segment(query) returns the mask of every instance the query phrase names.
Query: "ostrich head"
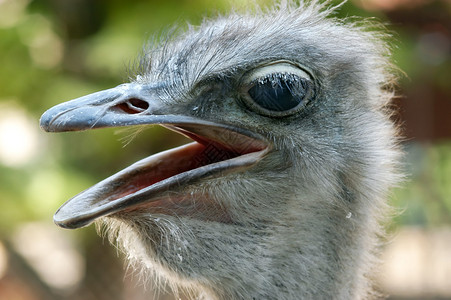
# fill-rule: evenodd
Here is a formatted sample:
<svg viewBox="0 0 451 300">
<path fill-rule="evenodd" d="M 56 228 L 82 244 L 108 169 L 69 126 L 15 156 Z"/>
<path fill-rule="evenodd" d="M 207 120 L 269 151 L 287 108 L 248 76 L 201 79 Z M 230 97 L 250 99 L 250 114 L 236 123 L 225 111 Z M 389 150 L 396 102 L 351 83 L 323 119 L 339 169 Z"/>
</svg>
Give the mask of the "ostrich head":
<svg viewBox="0 0 451 300">
<path fill-rule="evenodd" d="M 387 190 L 397 179 L 395 162 L 398 154 L 393 130 L 386 108 L 392 94 L 386 89 L 392 78 L 389 73 L 388 50 L 377 32 L 331 18 L 329 9 L 313 0 L 299 5 L 283 4 L 263 12 L 237 14 L 206 20 L 198 27 L 189 27 L 187 32 L 148 49 L 141 58 L 136 77 L 127 83 L 55 106 L 42 115 L 41 128 L 51 132 L 82 130 L 105 127 L 158 124 L 191 138 L 192 143 L 145 158 L 70 199 L 55 214 L 54 221 L 64 228 L 78 228 L 96 221 L 106 226 L 111 237 L 121 245 L 129 259 L 167 280 L 173 287 L 191 291 L 195 297 L 213 299 L 349 299 L 370 297 L 372 293 L 370 278 Z"/>
</svg>

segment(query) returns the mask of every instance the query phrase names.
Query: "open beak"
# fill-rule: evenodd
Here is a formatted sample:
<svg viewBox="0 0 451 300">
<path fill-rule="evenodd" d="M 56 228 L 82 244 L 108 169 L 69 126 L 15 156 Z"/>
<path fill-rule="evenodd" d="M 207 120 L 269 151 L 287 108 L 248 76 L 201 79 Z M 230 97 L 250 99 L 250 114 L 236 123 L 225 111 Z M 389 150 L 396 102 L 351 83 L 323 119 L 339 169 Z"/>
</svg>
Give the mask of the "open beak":
<svg viewBox="0 0 451 300">
<path fill-rule="evenodd" d="M 180 113 L 181 109 L 159 99 L 156 95 L 159 85 L 121 84 L 114 88 L 102 91 L 60 104 L 46 111 L 41 117 L 40 124 L 45 131 L 52 132 L 77 131 L 97 128 L 155 124 L 161 125 L 195 140 L 192 143 L 162 152 L 143 159 L 91 187 L 64 203 L 54 215 L 55 224 L 65 228 L 77 228 L 88 225 L 97 218 L 142 206 L 164 198 L 171 191 L 183 192 L 185 188 L 207 177 L 218 176 L 248 168 L 257 163 L 269 150 L 269 144 L 264 137 L 246 129 L 204 120 Z"/>
</svg>

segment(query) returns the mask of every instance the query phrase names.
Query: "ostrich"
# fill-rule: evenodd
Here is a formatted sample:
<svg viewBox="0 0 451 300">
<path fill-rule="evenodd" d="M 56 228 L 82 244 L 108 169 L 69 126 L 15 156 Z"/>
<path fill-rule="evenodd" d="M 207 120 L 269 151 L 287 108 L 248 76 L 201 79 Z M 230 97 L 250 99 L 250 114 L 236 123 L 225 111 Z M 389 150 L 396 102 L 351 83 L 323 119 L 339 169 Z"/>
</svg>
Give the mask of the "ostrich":
<svg viewBox="0 0 451 300">
<path fill-rule="evenodd" d="M 170 38 L 144 52 L 130 82 L 55 106 L 43 114 L 40 127 L 49 132 L 75 131 L 106 127 L 157 124 L 193 139 L 191 143 L 144 158 L 77 195 L 62 205 L 53 217 L 56 224 L 65 228 L 80 228 L 96 221 L 124 251 L 130 261 L 148 271 L 147 275 L 167 281 L 174 290 L 184 291 L 196 299 L 357 299 L 377 297 L 371 278 L 375 266 L 388 189 L 398 180 L 396 131 L 387 108 L 391 98 L 392 68 L 388 60 L 389 50 L 383 36 L 371 23 L 351 24 L 330 16 L 334 8 L 323 2 L 303 1 L 297 4 L 282 2 L 269 9 L 221 16 L 213 20 L 206 20 L 198 27 L 190 26 L 184 34 Z"/>
</svg>

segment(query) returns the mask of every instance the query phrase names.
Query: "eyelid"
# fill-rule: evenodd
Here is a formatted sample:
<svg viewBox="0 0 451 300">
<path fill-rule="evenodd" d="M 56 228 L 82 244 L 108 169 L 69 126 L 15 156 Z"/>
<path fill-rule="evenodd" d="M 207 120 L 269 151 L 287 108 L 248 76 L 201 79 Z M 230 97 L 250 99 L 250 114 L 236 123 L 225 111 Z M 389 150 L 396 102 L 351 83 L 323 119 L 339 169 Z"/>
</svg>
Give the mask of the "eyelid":
<svg viewBox="0 0 451 300">
<path fill-rule="evenodd" d="M 277 73 L 284 74 L 284 73 L 296 75 L 302 78 L 306 78 L 312 81 L 312 77 L 305 71 L 298 66 L 292 64 L 288 62 L 275 62 L 270 64 L 269 64 L 253 70 L 247 74 L 245 74 L 243 80 L 242 80 L 245 84 L 249 84 L 258 79 L 265 77 L 270 74 L 275 74 Z"/>
</svg>

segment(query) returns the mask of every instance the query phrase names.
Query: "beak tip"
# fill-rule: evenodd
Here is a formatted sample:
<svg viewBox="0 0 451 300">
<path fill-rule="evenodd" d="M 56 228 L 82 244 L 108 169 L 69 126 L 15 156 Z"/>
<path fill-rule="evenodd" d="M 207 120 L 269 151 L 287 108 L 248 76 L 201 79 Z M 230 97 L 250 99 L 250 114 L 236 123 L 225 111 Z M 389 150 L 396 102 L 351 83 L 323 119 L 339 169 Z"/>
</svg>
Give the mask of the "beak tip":
<svg viewBox="0 0 451 300">
<path fill-rule="evenodd" d="M 53 107 L 44 112 L 40 119 L 40 128 L 46 132 L 55 132 L 76 131 L 83 130 L 91 126 L 92 120 L 88 118 L 84 118 L 83 113 L 79 115 L 65 115 L 72 109 L 65 107 L 66 102 L 61 104 Z"/>
<path fill-rule="evenodd" d="M 64 205 L 63 205 L 56 211 L 53 217 L 53 219 L 54 223 L 60 227 L 68 229 L 74 227 L 70 225 L 71 223 L 70 221 L 68 222 L 67 214 L 64 213 L 64 208 L 63 210 Z"/>
<path fill-rule="evenodd" d="M 54 223 L 58 226 L 65 229 L 75 229 L 87 226 L 92 222 L 89 219 L 87 220 L 79 218 L 69 218 L 60 213 L 60 209 L 54 214 L 53 219 Z"/>
<path fill-rule="evenodd" d="M 50 127 L 50 125 L 51 119 L 47 110 L 41 117 L 39 122 L 40 126 L 41 129 L 47 132 L 51 132 L 52 131 Z"/>
<path fill-rule="evenodd" d="M 60 104 L 49 109 L 43 113 L 40 119 L 40 125 L 41 129 L 47 132 L 57 132 L 61 130 L 58 130 L 58 124 L 62 123 L 60 122 L 55 122 L 56 119 L 57 121 L 57 117 L 61 112 Z"/>
</svg>

